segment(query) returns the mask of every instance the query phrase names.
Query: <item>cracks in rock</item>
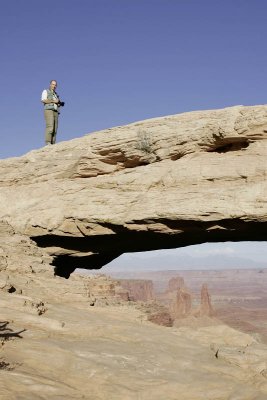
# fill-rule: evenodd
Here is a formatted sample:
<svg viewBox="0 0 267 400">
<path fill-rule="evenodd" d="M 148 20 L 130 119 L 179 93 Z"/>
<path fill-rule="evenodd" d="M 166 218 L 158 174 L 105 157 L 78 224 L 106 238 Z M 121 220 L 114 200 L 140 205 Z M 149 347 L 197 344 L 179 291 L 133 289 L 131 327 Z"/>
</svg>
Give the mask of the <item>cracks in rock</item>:
<svg viewBox="0 0 267 400">
<path fill-rule="evenodd" d="M 223 128 L 212 125 L 204 128 L 209 129 L 209 136 L 201 139 L 193 143 L 188 139 L 187 141 L 182 138 L 178 143 L 170 143 L 164 156 L 158 154 L 158 148 L 155 144 L 162 140 L 152 136 L 151 132 L 140 128 L 137 132 L 135 140 L 129 142 L 126 147 L 124 143 L 120 147 L 109 149 L 99 149 L 95 154 L 95 159 L 88 159 L 82 156 L 77 165 L 76 172 L 72 178 L 88 178 L 95 177 L 99 175 L 108 175 L 113 174 L 124 169 L 132 169 L 160 162 L 168 159 L 174 161 L 181 159 L 188 154 L 205 152 L 224 153 L 245 150 L 249 145 L 257 140 L 262 140 L 267 138 L 267 131 L 261 127 L 250 129 L 247 127 L 243 128 L 242 133 L 233 127 L 231 132 L 225 132 Z M 94 165 L 96 159 L 99 162 Z"/>
<path fill-rule="evenodd" d="M 211 152 L 213 152 L 224 153 L 232 151 L 237 151 L 242 150 L 248 147 L 249 145 L 249 144 L 248 140 L 244 140 L 239 142 L 226 143 L 219 145 L 209 150 L 206 151 Z"/>
<path fill-rule="evenodd" d="M 184 141 L 176 145 L 177 151 L 173 152 L 169 152 L 168 156 L 162 158 L 155 152 L 154 147 L 155 143 L 148 139 L 145 132 L 139 141 L 138 140 L 135 148 L 142 154 L 135 154 L 127 155 L 127 151 L 121 149 L 117 149 L 116 156 L 108 154 L 105 156 L 101 155 L 100 160 L 103 164 L 112 165 L 114 166 L 114 170 L 108 172 L 100 170 L 95 172 L 95 174 L 86 176 L 87 175 L 86 171 L 91 169 L 89 165 L 85 167 L 85 172 L 83 172 L 83 168 L 74 178 L 94 177 L 100 175 L 105 175 L 115 173 L 124 169 L 130 168 L 128 169 L 136 168 L 152 164 L 169 159 L 172 161 L 176 161 L 189 154 L 197 153 L 197 149 L 184 149 Z M 200 148 L 200 152 L 205 152 L 224 153 L 244 150 L 249 147 L 250 143 L 251 143 L 258 139 L 263 139 L 263 136 L 258 134 L 245 136 L 220 137 L 215 134 L 214 137 L 214 142 L 210 143 L 204 143 L 200 142 L 196 145 Z"/>
<path fill-rule="evenodd" d="M 184 157 L 186 155 L 191 153 L 189 152 L 185 154 L 177 153 L 171 156 L 170 158 L 172 161 L 176 161 Z"/>
</svg>

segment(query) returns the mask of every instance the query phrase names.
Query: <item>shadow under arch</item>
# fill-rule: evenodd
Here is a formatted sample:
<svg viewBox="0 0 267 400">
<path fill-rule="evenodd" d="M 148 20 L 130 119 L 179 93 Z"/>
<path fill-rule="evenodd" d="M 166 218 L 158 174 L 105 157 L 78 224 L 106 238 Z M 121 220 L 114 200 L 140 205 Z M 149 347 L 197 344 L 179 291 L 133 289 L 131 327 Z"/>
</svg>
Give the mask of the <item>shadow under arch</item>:
<svg viewBox="0 0 267 400">
<path fill-rule="evenodd" d="M 169 221 L 165 220 L 147 221 L 148 230 L 132 230 L 127 227 L 107 223 L 105 226 L 112 230 L 113 234 L 103 235 L 75 237 L 55 235 L 43 235 L 30 238 L 40 247 L 49 249 L 54 248 L 61 249 L 60 254 L 49 252 L 53 257 L 52 265 L 55 267 L 55 274 L 67 278 L 76 268 L 87 269 L 99 269 L 124 253 L 130 253 L 164 249 L 171 249 L 204 243 L 254 241 L 267 241 L 267 222 L 249 221 L 236 218 L 234 219 L 226 219 L 218 221 Z M 170 229 L 169 232 L 160 232 L 149 230 L 149 225 L 153 223 L 159 223 Z M 134 221 L 137 226 L 139 221 Z"/>
</svg>

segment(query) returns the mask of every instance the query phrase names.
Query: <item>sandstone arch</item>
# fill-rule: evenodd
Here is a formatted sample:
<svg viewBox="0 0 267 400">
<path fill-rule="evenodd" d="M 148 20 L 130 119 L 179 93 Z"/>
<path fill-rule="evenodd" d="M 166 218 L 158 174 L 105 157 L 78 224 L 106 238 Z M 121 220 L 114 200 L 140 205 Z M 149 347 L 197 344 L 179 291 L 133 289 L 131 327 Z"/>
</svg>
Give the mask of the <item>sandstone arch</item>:
<svg viewBox="0 0 267 400">
<path fill-rule="evenodd" d="M 0 219 L 3 224 L 8 224 L 13 233 L 29 237 L 50 256 L 57 274 L 67 277 L 76 268 L 99 268 L 122 253 L 178 247 L 206 242 L 241 241 L 267 241 L 267 105 L 249 107 L 239 106 L 219 110 L 199 111 L 152 119 L 94 133 L 78 139 L 33 151 L 22 157 L 0 161 Z"/>
</svg>

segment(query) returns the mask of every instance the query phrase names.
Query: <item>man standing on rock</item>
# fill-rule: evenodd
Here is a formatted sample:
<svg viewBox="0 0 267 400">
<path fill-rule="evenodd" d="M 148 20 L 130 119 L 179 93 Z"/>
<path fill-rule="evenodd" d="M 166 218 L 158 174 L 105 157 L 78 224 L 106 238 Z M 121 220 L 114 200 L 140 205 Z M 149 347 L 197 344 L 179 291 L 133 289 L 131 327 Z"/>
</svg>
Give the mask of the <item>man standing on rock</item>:
<svg viewBox="0 0 267 400">
<path fill-rule="evenodd" d="M 45 141 L 46 145 L 55 144 L 58 125 L 59 107 L 64 105 L 64 103 L 60 101 L 58 94 L 56 93 L 57 81 L 52 79 L 50 83 L 49 89 L 45 89 L 42 93 L 41 100 L 44 105 L 44 112 L 46 125 L 45 136 Z"/>
</svg>

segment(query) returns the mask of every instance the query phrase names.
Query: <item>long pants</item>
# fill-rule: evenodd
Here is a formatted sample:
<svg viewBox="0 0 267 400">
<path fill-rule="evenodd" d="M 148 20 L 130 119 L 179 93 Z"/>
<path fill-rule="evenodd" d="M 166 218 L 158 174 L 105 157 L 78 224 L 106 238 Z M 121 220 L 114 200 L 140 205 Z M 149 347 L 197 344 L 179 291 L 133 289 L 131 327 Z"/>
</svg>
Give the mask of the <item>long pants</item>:
<svg viewBox="0 0 267 400">
<path fill-rule="evenodd" d="M 58 112 L 53 110 L 44 110 L 45 122 L 46 122 L 45 137 L 45 143 L 48 144 L 55 144 L 58 125 Z"/>
</svg>

